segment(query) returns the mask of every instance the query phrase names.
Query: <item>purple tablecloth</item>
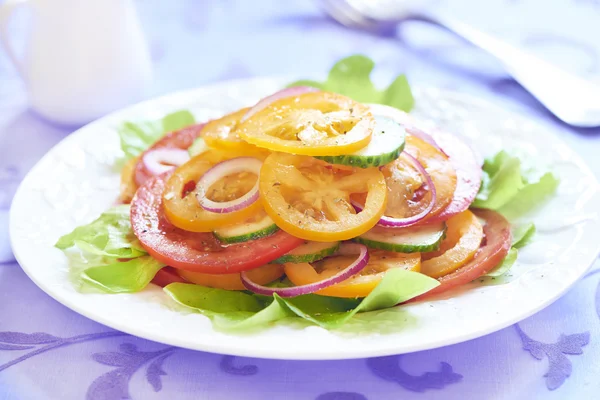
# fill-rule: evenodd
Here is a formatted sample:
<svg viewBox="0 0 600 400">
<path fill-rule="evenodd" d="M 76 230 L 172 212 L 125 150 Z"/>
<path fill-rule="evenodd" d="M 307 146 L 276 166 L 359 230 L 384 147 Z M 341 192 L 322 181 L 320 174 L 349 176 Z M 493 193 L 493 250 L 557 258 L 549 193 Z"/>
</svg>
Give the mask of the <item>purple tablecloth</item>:
<svg viewBox="0 0 600 400">
<path fill-rule="evenodd" d="M 448 347 L 401 356 L 345 361 L 317 362 L 281 361 L 239 358 L 179 349 L 129 336 L 83 318 L 48 297 L 28 279 L 10 253 L 7 225 L 9 203 L 18 183 L 35 162 L 52 146 L 73 131 L 44 122 L 28 109 L 25 89 L 4 54 L 0 52 L 0 400 L 68 399 L 281 399 L 358 400 L 369 399 L 591 399 L 600 397 L 600 273 L 599 265 L 558 302 L 523 322 L 486 337 Z M 492 59 L 436 28 L 415 23 L 404 23 L 395 37 L 378 37 L 341 28 L 321 14 L 313 1 L 181 0 L 177 1 L 144 0 L 137 3 L 152 50 L 156 76 L 151 94 L 156 95 L 224 79 L 287 73 L 322 76 L 335 60 L 353 53 L 366 53 L 378 62 L 377 78 L 384 82 L 396 73 L 406 72 L 412 82 L 469 92 L 545 121 L 584 156 L 596 174 L 600 176 L 600 129 L 577 130 L 562 125 L 516 84 Z M 470 0 L 430 0 L 430 6 L 441 8 L 487 31 L 505 38 L 591 80 L 600 81 L 600 2 L 596 0 Z M 17 20 L 12 28 L 17 44 L 24 42 L 26 28 Z"/>
</svg>

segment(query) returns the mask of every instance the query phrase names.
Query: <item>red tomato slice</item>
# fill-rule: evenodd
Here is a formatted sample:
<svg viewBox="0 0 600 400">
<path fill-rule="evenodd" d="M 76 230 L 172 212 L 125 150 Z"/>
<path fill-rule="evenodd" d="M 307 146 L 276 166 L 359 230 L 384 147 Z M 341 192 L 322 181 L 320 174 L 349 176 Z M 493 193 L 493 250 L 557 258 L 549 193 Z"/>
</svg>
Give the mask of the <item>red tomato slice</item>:
<svg viewBox="0 0 600 400">
<path fill-rule="evenodd" d="M 178 282 L 183 283 L 188 282 L 178 274 L 174 268 L 169 267 L 165 267 L 160 269 L 155 276 L 151 282 L 161 287 L 164 287 L 172 283 Z"/>
<path fill-rule="evenodd" d="M 484 220 L 485 224 L 483 228 L 484 234 L 483 244 L 470 262 L 451 273 L 438 278 L 440 285 L 432 290 L 412 300 L 416 301 L 424 299 L 470 282 L 489 272 L 495 267 L 504 259 L 511 247 L 512 236 L 509 222 L 500 214 L 491 210 L 483 210 L 481 209 L 472 211 L 476 216 Z"/>
<path fill-rule="evenodd" d="M 452 201 L 441 213 L 427 220 L 427 223 L 443 221 L 466 210 L 474 200 L 480 188 L 482 175 L 481 165 L 478 157 L 470 146 L 454 135 L 441 131 L 436 131 L 431 133 L 436 142 L 443 150 L 447 155 L 457 174 L 457 184 Z"/>
<path fill-rule="evenodd" d="M 196 124 L 167 134 L 155 143 L 140 156 L 135 167 L 135 181 L 138 186 L 142 186 L 147 180 L 154 176 L 146 167 L 142 160 L 144 155 L 145 154 L 150 151 L 162 148 L 171 148 L 188 149 L 193 143 L 196 138 L 199 137 L 203 128 L 205 123 Z"/>
<path fill-rule="evenodd" d="M 279 231 L 267 237 L 252 241 L 224 246 L 216 239 L 212 233 L 194 233 L 177 228 L 168 221 L 163 210 L 162 201 L 162 196 L 169 172 L 158 177 L 152 178 L 139 188 L 132 201 L 130 214 L 133 231 L 146 251 L 154 258 L 166 264 L 178 269 L 214 274 L 239 272 L 252 269 L 266 264 L 299 246 L 305 242 L 288 234 L 283 231 Z"/>
</svg>

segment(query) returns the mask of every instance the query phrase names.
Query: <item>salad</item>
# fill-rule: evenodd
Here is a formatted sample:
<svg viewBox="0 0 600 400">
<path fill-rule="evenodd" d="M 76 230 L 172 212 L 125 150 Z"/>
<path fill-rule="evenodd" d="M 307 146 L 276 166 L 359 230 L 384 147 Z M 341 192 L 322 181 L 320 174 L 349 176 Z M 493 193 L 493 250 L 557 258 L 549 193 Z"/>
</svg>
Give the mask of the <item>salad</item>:
<svg viewBox="0 0 600 400">
<path fill-rule="evenodd" d="M 299 81 L 245 108 L 200 124 L 188 110 L 174 112 L 157 121 L 126 122 L 118 131 L 126 161 L 121 172 L 121 204 L 106 211 L 98 219 L 63 236 L 55 245 L 69 256 L 73 281 L 78 289 L 118 293 L 138 292 L 154 282 L 177 304 L 210 317 L 216 329 L 238 332 L 267 326 L 276 321 L 295 319 L 333 330 L 360 316 L 364 321 L 382 314 L 405 302 L 425 300 L 446 292 L 451 296 L 460 287 L 477 279 L 493 279 L 507 273 L 518 256 L 517 249 L 530 242 L 536 230 L 532 223 L 509 223 L 537 207 L 557 190 L 558 181 L 551 172 L 530 171 L 507 150 L 484 161 L 462 137 L 436 129 L 430 129 L 407 113 L 415 103 L 405 77 L 400 75 L 385 91 L 376 90 L 369 77 L 374 62 L 363 56 L 353 56 L 336 63 L 325 82 Z"/>
</svg>

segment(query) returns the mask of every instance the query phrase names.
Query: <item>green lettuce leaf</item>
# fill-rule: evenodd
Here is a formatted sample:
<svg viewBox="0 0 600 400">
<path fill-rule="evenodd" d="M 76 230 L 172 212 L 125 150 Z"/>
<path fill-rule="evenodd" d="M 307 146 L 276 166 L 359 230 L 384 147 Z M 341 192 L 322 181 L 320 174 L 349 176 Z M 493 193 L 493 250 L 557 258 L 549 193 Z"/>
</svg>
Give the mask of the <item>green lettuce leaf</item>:
<svg viewBox="0 0 600 400">
<path fill-rule="evenodd" d="M 518 250 L 514 247 L 509 250 L 507 255 L 499 265 L 485 275 L 483 276 L 492 277 L 498 277 L 507 273 L 512 267 L 516 261 L 518 256 Z"/>
<path fill-rule="evenodd" d="M 124 122 L 118 129 L 118 133 L 120 138 L 121 148 L 125 154 L 126 159 L 130 159 L 136 157 L 148 148 L 165 134 L 191 125 L 195 123 L 195 118 L 188 110 L 181 110 L 167 115 L 160 120 L 152 121 Z"/>
<path fill-rule="evenodd" d="M 555 193 L 559 185 L 559 180 L 552 173 L 547 172 L 537 181 L 528 183 L 519 191 L 518 195 L 502 206 L 498 211 L 510 220 L 518 218 L 524 215 L 528 212 L 536 208 Z"/>
<path fill-rule="evenodd" d="M 480 190 L 473 204 L 474 207 L 491 209 L 498 211 L 509 219 L 515 219 L 536 208 L 556 192 L 560 180 L 550 172 L 541 174 L 535 170 L 522 168 L 522 163 L 519 157 L 511 156 L 507 151 L 501 151 L 493 157 L 485 161 L 483 167 L 484 176 Z"/>
<path fill-rule="evenodd" d="M 288 87 L 297 86 L 310 86 L 323 90 L 338 93 L 349 97 L 359 102 L 372 103 L 377 103 L 391 106 L 407 112 L 413 108 L 414 104 L 414 99 L 409 85 L 405 75 L 400 75 L 384 90 L 378 90 L 373 83 L 370 78 L 371 73 L 375 65 L 374 61 L 363 55 L 353 55 L 337 62 L 330 71 L 327 80 L 321 83 L 313 80 L 302 80 L 291 83 Z"/>
<path fill-rule="evenodd" d="M 97 266 L 89 268 L 83 271 L 82 278 L 88 282 L 98 287 L 107 292 L 114 293 L 128 293 L 140 291 L 146 287 L 154 277 L 158 271 L 166 265 L 155 260 L 149 256 L 145 256 L 132 259 L 124 262 L 116 261 L 110 264 Z"/>
<path fill-rule="evenodd" d="M 529 223 L 513 227 L 512 232 L 512 247 L 518 249 L 522 248 L 531 242 L 536 232 L 536 226 L 532 223 Z"/>
<path fill-rule="evenodd" d="M 65 250 L 74 246 L 78 247 L 82 251 L 96 255 L 118 258 L 134 258 L 147 254 L 133 233 L 131 227 L 129 213 L 130 205 L 120 205 L 110 209 L 102 214 L 99 218 L 88 224 L 75 228 L 72 232 L 61 237 L 54 246 L 60 249 Z"/>
<path fill-rule="evenodd" d="M 368 319 L 367 314 L 372 311 L 387 309 L 424 293 L 439 285 L 438 281 L 421 274 L 400 269 L 389 270 L 376 289 L 363 300 L 338 298 L 315 295 L 305 295 L 292 298 L 285 298 L 275 295 L 271 298 L 239 291 L 230 291 L 219 289 L 213 289 L 191 284 L 173 283 L 164 288 L 165 292 L 178 303 L 208 316 L 212 321 L 216 329 L 240 332 L 263 328 L 276 321 L 288 320 L 292 317 L 298 317 L 307 322 L 329 329 L 339 328 L 360 312 L 362 322 Z M 381 319 L 381 313 L 373 314 L 373 318 Z"/>
</svg>

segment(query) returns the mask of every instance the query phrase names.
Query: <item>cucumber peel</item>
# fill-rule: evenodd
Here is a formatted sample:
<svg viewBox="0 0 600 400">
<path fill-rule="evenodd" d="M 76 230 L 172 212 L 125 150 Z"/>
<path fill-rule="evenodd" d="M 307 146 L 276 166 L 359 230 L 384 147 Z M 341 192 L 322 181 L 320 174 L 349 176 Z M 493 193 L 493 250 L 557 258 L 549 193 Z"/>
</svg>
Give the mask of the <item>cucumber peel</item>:
<svg viewBox="0 0 600 400">
<path fill-rule="evenodd" d="M 217 229 L 212 233 L 223 243 L 230 244 L 244 242 L 259 239 L 271 235 L 280 229 L 277 226 L 270 217 L 266 216 L 257 221 L 248 221 L 238 224 Z"/>
<path fill-rule="evenodd" d="M 375 120 L 376 122 L 370 143 L 364 148 L 354 153 L 348 155 L 330 156 L 316 156 L 316 158 L 332 164 L 339 164 L 362 168 L 378 167 L 389 163 L 397 159 L 404 148 L 406 132 L 401 125 L 389 118 L 376 115 Z"/>
<path fill-rule="evenodd" d="M 390 228 L 376 227 L 362 235 L 354 239 L 355 242 L 361 243 L 371 248 L 403 253 L 426 252 L 438 250 L 442 241 L 445 237 L 446 229 L 445 223 L 403 228 Z"/>
<path fill-rule="evenodd" d="M 340 242 L 316 242 L 308 241 L 293 250 L 271 262 L 274 263 L 280 264 L 287 263 L 311 263 L 322 259 L 335 253 L 339 249 Z"/>
</svg>

